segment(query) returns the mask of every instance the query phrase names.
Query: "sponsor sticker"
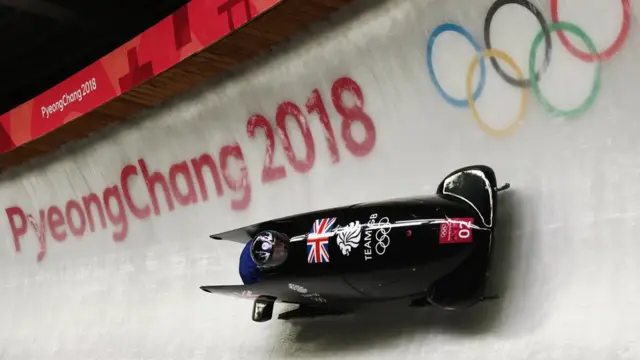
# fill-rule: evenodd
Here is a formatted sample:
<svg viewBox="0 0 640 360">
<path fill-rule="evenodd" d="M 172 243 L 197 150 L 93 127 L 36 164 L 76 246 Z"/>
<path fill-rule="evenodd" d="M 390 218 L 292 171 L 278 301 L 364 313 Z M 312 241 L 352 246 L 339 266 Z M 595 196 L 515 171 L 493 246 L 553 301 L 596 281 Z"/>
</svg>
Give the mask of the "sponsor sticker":
<svg viewBox="0 0 640 360">
<path fill-rule="evenodd" d="M 307 289 L 299 285 L 289 283 L 291 284 L 288 285 L 290 289 L 298 292 L 302 294 L 306 294 L 308 291 Z"/>
<path fill-rule="evenodd" d="M 326 299 L 323 298 L 320 294 L 316 293 L 310 293 L 307 289 L 302 286 L 290 283 L 288 284 L 289 288 L 301 294 L 302 297 L 310 299 L 314 301 L 322 303 L 326 303 Z"/>
<path fill-rule="evenodd" d="M 325 298 L 323 298 L 320 294 L 316 293 L 309 293 L 307 294 L 303 294 L 302 296 L 306 298 L 308 298 L 314 301 L 321 303 L 325 303 L 327 302 Z"/>
<path fill-rule="evenodd" d="M 441 244 L 472 243 L 472 236 L 473 218 L 449 218 L 448 220 L 440 225 L 439 238 L 439 243 Z"/>
</svg>

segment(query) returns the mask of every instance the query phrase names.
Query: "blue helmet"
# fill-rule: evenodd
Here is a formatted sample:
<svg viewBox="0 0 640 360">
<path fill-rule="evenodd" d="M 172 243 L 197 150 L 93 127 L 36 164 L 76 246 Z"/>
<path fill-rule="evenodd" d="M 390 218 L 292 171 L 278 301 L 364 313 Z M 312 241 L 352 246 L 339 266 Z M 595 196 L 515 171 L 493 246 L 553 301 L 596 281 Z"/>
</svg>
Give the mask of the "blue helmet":
<svg viewBox="0 0 640 360">
<path fill-rule="evenodd" d="M 245 284 L 251 284 L 261 281 L 261 276 L 264 271 L 275 268 L 285 262 L 288 254 L 288 249 L 289 239 L 284 235 L 275 231 L 263 231 L 257 235 L 245 245 L 240 258 L 240 264 L 239 269 L 241 278 Z"/>
<path fill-rule="evenodd" d="M 286 260 L 288 247 L 288 238 L 284 235 L 278 232 L 268 230 L 270 231 L 264 231 L 255 236 L 251 248 L 251 257 L 258 267 L 262 269 L 272 268 L 281 265 Z"/>
</svg>

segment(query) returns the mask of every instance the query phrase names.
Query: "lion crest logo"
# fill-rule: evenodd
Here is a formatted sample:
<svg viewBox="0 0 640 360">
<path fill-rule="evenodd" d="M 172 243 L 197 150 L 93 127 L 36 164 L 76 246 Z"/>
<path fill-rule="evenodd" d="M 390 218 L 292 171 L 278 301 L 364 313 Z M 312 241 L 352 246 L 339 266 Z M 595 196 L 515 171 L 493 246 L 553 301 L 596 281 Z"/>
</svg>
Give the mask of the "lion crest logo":
<svg viewBox="0 0 640 360">
<path fill-rule="evenodd" d="M 339 247 L 343 254 L 348 256 L 353 248 L 357 248 L 361 239 L 361 226 L 359 222 L 355 221 L 350 223 L 346 226 L 341 228 L 337 236 L 337 243 Z"/>
</svg>

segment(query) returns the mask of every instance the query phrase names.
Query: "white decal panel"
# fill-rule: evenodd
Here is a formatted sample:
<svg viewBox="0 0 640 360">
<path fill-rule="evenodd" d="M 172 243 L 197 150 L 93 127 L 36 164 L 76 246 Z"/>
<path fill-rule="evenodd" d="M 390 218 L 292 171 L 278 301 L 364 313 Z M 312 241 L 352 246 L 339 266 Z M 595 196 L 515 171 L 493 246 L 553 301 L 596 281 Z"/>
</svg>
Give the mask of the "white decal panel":
<svg viewBox="0 0 640 360">
<path fill-rule="evenodd" d="M 376 256 L 380 256 L 384 255 L 388 247 L 391 245 L 389 233 L 391 230 L 391 225 L 388 217 L 384 217 L 378 220 L 378 214 L 372 214 L 366 225 L 364 241 L 364 255 L 365 261 L 371 260 Z"/>
<path fill-rule="evenodd" d="M 290 289 L 295 291 L 301 294 L 302 297 L 311 299 L 311 300 L 322 303 L 326 303 L 326 299 L 323 298 L 320 294 L 312 292 L 309 292 L 305 287 L 298 285 L 290 283 L 288 286 Z"/>
<path fill-rule="evenodd" d="M 349 256 L 350 252 L 354 249 L 358 247 L 361 239 L 361 226 L 359 222 L 360 221 L 350 222 L 347 226 L 338 228 L 337 243 L 343 255 Z"/>
<path fill-rule="evenodd" d="M 290 289 L 298 292 L 302 294 L 306 294 L 308 291 L 307 289 L 299 285 L 293 284 L 290 283 L 289 286 Z"/>
</svg>

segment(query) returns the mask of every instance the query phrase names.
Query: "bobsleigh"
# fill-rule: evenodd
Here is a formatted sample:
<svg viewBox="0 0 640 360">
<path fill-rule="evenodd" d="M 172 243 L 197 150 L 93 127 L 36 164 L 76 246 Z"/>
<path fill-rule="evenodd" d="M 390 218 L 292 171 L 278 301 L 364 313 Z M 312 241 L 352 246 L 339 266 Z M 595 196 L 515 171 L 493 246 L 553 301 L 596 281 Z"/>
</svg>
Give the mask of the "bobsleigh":
<svg viewBox="0 0 640 360">
<path fill-rule="evenodd" d="M 356 204 L 306 213 L 264 222 L 209 236 L 213 239 L 239 242 L 246 245 L 240 257 L 240 272 L 244 285 L 201 286 L 202 291 L 253 300 L 252 321 L 261 322 L 272 320 L 275 302 L 298 304 L 298 308 L 278 315 L 281 320 L 347 314 L 368 303 L 404 299 L 413 307 L 433 306 L 449 310 L 464 308 L 497 296 L 485 294 L 490 271 L 499 192 L 510 188 L 509 183 L 497 188 L 495 172 L 488 166 L 476 165 L 459 169 L 446 176 L 438 186 L 435 194 Z"/>
</svg>

